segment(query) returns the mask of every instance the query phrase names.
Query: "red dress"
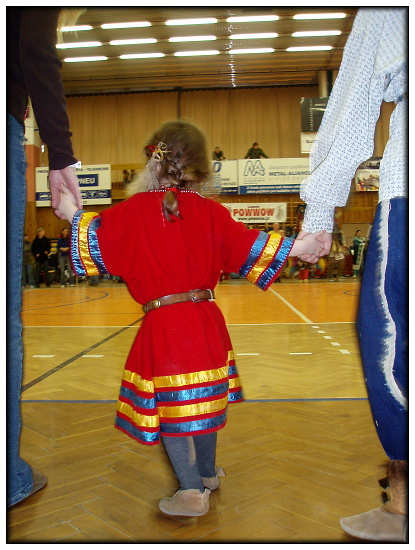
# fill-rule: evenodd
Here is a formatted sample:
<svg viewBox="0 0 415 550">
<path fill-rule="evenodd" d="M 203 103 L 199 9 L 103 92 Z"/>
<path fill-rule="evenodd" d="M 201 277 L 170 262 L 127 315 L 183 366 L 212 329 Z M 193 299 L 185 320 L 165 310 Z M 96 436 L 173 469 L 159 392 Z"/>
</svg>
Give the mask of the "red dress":
<svg viewBox="0 0 415 550">
<path fill-rule="evenodd" d="M 274 281 L 283 267 L 293 244 L 293 240 L 245 228 L 243 224 L 234 221 L 225 207 L 192 191 L 181 191 L 178 196 L 181 218 L 170 222 L 165 219 L 162 209 L 163 190 L 137 194 L 98 215 L 94 213 L 78 211 L 73 220 L 71 253 L 74 270 L 78 274 L 94 275 L 107 272 L 122 277 L 134 299 L 141 304 L 163 296 L 198 289 L 214 289 L 222 272 L 239 272 L 265 290 Z M 213 300 L 198 303 L 186 302 L 161 307 L 146 314 L 128 356 L 122 382 L 117 410 L 116 427 L 142 443 L 157 444 L 161 436 L 190 436 L 216 431 L 226 424 L 227 403 L 242 401 L 242 392 L 234 360 L 231 343 L 223 315 Z"/>
</svg>

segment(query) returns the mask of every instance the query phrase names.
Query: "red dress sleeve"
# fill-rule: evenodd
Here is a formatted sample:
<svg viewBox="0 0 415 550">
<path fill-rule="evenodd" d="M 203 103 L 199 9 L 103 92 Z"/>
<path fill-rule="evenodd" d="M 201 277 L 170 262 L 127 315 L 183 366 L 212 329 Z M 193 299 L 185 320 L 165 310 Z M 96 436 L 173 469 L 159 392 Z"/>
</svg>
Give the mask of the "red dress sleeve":
<svg viewBox="0 0 415 550">
<path fill-rule="evenodd" d="M 247 228 L 243 223 L 234 221 L 229 211 L 219 203 L 215 203 L 216 213 L 220 228 L 220 238 L 222 242 L 222 263 L 224 272 L 236 272 L 265 291 L 278 276 L 285 265 L 295 240 L 275 234 L 270 235 L 262 231 Z"/>
<path fill-rule="evenodd" d="M 79 276 L 89 276 L 109 273 L 123 277 L 131 267 L 134 253 L 134 248 L 129 237 L 128 221 L 131 211 L 129 203 L 126 201 L 104 211 L 100 215 L 94 212 L 78 211 L 75 215 L 72 222 L 71 251 L 72 265 L 75 273 Z"/>
</svg>

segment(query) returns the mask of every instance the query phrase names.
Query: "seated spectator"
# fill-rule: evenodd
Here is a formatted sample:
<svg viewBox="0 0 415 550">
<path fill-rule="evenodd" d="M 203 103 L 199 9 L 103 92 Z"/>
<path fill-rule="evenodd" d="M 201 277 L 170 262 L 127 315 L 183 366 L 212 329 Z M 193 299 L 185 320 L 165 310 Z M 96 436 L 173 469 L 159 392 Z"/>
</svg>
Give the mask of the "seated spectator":
<svg viewBox="0 0 415 550">
<path fill-rule="evenodd" d="M 279 222 L 275 222 L 274 224 L 273 222 L 273 227 L 269 234 L 276 234 L 280 235 L 282 234 L 282 230 L 281 230 Z"/>
<path fill-rule="evenodd" d="M 22 278 L 22 286 L 26 286 L 29 285 L 31 289 L 35 287 L 34 273 L 35 261 L 31 249 L 31 242 L 26 232 L 24 236 L 23 249 L 23 255 Z"/>
<path fill-rule="evenodd" d="M 222 161 L 220 160 L 225 160 L 225 157 L 223 152 L 219 146 L 216 146 L 213 152 L 212 157 L 213 160 Z"/>
<path fill-rule="evenodd" d="M 37 234 L 31 246 L 31 250 L 35 260 L 36 264 L 35 271 L 35 275 L 36 287 L 40 287 L 40 275 L 42 271 L 44 274 L 46 286 L 50 288 L 50 279 L 48 269 L 48 258 L 51 248 L 49 239 L 45 235 L 45 231 L 43 227 L 38 227 Z"/>
<path fill-rule="evenodd" d="M 269 158 L 259 146 L 258 142 L 254 142 L 251 148 L 250 148 L 245 156 L 246 159 L 258 159 L 262 157 L 263 158 Z"/>
<path fill-rule="evenodd" d="M 70 246 L 69 229 L 65 227 L 62 232 L 61 236 L 58 240 L 57 246 L 58 252 L 58 259 L 60 275 L 60 280 L 61 288 L 70 283 L 70 286 L 74 286 L 74 276 L 73 272 L 71 268 L 70 255 Z"/>
<path fill-rule="evenodd" d="M 129 170 L 125 169 L 123 171 L 123 177 L 122 181 L 124 188 L 131 180 Z"/>
</svg>

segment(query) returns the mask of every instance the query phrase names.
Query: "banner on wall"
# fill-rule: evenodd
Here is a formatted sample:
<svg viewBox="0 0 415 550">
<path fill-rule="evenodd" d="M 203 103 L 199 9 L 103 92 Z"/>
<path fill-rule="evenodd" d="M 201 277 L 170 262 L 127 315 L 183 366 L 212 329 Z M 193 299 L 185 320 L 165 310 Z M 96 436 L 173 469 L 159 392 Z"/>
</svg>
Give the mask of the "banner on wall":
<svg viewBox="0 0 415 550">
<path fill-rule="evenodd" d="M 310 174 L 309 169 L 309 158 L 279 158 L 277 159 L 244 159 L 238 161 L 239 175 L 239 194 L 282 193 L 299 193 L 301 182 Z"/>
<path fill-rule="evenodd" d="M 234 220 L 246 223 L 262 223 L 285 222 L 287 218 L 287 203 L 222 203 L 230 212 Z"/>
<path fill-rule="evenodd" d="M 357 169 L 354 180 L 355 188 L 356 191 L 379 191 L 379 169 Z"/>
<path fill-rule="evenodd" d="M 212 161 L 212 168 L 214 184 L 219 193 L 230 194 L 238 194 L 238 160 L 226 160 L 224 161 Z"/>
<path fill-rule="evenodd" d="M 107 164 L 99 165 L 88 165 L 76 170 L 84 206 L 85 205 L 111 204 L 112 200 L 111 189 L 111 166 Z M 36 206 L 42 207 L 51 206 L 51 194 L 49 188 L 48 176 L 49 172 L 48 167 L 36 168 Z"/>
<path fill-rule="evenodd" d="M 379 191 L 379 173 L 380 163 L 383 157 L 373 157 L 360 164 L 360 165 L 356 172 L 354 179 L 354 186 L 356 191 Z"/>
</svg>

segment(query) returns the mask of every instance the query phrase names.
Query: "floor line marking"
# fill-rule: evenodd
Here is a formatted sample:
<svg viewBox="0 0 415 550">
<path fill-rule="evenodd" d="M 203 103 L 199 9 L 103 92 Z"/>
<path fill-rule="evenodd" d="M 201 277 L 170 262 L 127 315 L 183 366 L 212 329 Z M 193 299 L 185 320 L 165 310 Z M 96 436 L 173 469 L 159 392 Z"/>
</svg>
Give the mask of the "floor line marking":
<svg viewBox="0 0 415 550">
<path fill-rule="evenodd" d="M 101 358 L 105 356 L 102 354 L 96 354 L 98 355 L 90 354 L 86 354 L 81 356 L 84 358 Z"/>
<path fill-rule="evenodd" d="M 344 349 L 339 349 L 339 353 L 340 352 L 343 354 L 349 354 L 352 353 L 348 350 Z"/>
<path fill-rule="evenodd" d="M 34 385 L 42 381 L 56 372 L 60 370 L 80 358 L 88 352 L 93 350 L 125 331 L 129 327 L 124 327 L 119 330 L 109 335 L 97 342 L 91 346 L 83 350 L 72 357 L 61 363 L 24 385 L 21 389 L 21 393 L 25 391 Z M 128 326 L 133 326 L 137 324 L 142 318 L 142 317 L 133 322 Z"/>
<path fill-rule="evenodd" d="M 296 308 L 287 300 L 277 292 L 271 287 L 268 289 L 277 297 L 304 321 L 309 324 L 314 324 L 313 321 L 312 321 Z"/>
<path fill-rule="evenodd" d="M 332 337 L 328 335 L 323 336 L 324 339 L 328 339 L 328 340 L 332 339 Z"/>
<path fill-rule="evenodd" d="M 336 346 L 340 346 L 341 344 L 337 342 L 330 342 L 331 345 Z"/>
<path fill-rule="evenodd" d="M 367 401 L 368 397 L 337 397 L 335 398 L 282 398 L 260 399 L 245 399 L 244 402 L 247 403 L 276 402 L 315 402 L 324 401 L 328 402 L 345 401 Z M 89 404 L 112 403 L 117 403 L 117 400 L 46 400 L 26 399 L 20 401 L 23 403 L 54 403 L 77 404 Z"/>
<path fill-rule="evenodd" d="M 31 356 L 34 358 L 51 358 L 55 357 L 55 355 L 39 354 L 35 354 Z"/>
<path fill-rule="evenodd" d="M 290 352 L 289 355 L 312 355 L 312 352 Z"/>
<path fill-rule="evenodd" d="M 258 356 L 261 354 L 257 353 L 238 353 L 235 355 L 240 356 Z"/>
<path fill-rule="evenodd" d="M 325 334 L 326 332 L 327 331 L 320 330 L 316 331 L 321 334 Z"/>
</svg>

